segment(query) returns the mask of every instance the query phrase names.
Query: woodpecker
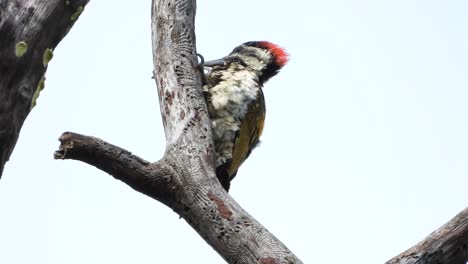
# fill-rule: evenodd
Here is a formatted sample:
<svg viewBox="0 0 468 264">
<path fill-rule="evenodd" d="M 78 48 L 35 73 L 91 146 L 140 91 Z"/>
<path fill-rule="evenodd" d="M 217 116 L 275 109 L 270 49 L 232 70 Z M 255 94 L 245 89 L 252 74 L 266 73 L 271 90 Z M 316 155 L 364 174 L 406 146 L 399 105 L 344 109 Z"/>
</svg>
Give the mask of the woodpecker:
<svg viewBox="0 0 468 264">
<path fill-rule="evenodd" d="M 203 66 L 208 67 L 203 88 L 206 95 L 208 109 L 212 124 L 215 149 L 215 163 L 217 177 L 224 188 L 228 191 L 230 186 L 230 181 L 235 177 L 240 166 L 249 156 L 251 152 L 259 143 L 259 139 L 262 133 L 265 117 L 265 102 L 262 89 L 265 82 L 278 73 L 288 60 L 288 55 L 285 50 L 275 44 L 265 41 L 251 41 L 242 44 L 235 48 L 229 55 L 217 60 L 204 62 Z"/>
</svg>

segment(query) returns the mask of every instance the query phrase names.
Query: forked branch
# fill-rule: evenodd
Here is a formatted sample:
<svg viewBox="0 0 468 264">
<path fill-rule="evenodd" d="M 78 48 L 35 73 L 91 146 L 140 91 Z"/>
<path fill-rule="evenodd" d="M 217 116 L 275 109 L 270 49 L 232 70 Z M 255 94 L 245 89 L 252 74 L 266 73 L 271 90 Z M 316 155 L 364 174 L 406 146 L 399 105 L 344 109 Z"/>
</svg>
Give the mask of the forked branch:
<svg viewBox="0 0 468 264">
<path fill-rule="evenodd" d="M 214 167 L 214 150 L 211 132 L 211 126 L 201 85 L 201 78 L 196 59 L 194 26 L 195 12 L 195 0 L 162 0 L 153 2 L 152 15 L 152 33 L 154 61 L 154 73 L 157 86 L 163 123 L 166 134 L 166 155 L 157 163 L 148 163 L 127 151 L 95 138 L 67 132 L 60 138 L 61 146 L 55 157 L 61 159 L 77 159 L 95 166 L 128 184 L 135 189 L 152 197 L 170 207 L 183 218 L 229 263 L 262 263 L 266 264 L 295 263 L 303 263 L 273 235 L 239 206 L 223 189 L 215 176 Z"/>
<path fill-rule="evenodd" d="M 215 177 L 213 161 L 214 156 L 210 122 L 202 91 L 195 53 L 195 35 L 194 30 L 195 0 L 154 0 L 152 10 L 152 30 L 154 70 L 164 128 L 166 135 L 166 155 L 157 163 L 149 163 L 127 151 L 96 138 L 66 132 L 60 139 L 61 145 L 55 156 L 60 159 L 76 159 L 92 165 L 108 173 L 137 190 L 167 205 L 182 217 L 229 263 L 291 264 L 302 263 L 288 248 L 237 204 L 225 191 Z M 444 228 L 432 235 L 427 240 L 387 263 L 446 263 L 465 264 L 467 257 L 466 251 L 467 241 L 467 209 Z"/>
</svg>

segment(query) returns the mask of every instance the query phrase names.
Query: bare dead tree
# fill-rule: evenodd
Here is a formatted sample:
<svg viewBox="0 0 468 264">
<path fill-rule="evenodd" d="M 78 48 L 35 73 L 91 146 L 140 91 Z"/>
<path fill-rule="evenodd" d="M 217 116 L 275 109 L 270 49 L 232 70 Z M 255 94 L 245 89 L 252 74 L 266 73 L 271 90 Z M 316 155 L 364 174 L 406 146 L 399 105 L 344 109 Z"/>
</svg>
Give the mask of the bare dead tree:
<svg viewBox="0 0 468 264">
<path fill-rule="evenodd" d="M 183 218 L 229 263 L 261 263 L 265 264 L 302 263 L 292 252 L 237 204 L 224 190 L 216 179 L 214 171 L 214 152 L 210 122 L 201 88 L 200 75 L 197 68 L 194 27 L 195 9 L 195 0 L 154 0 L 152 6 L 152 31 L 154 70 L 166 139 L 166 152 L 162 159 L 153 163 L 144 160 L 125 150 L 94 137 L 67 132 L 60 137 L 61 147 L 55 154 L 55 159 L 73 159 L 82 161 L 101 169 L 135 189 L 167 205 Z M 0 123 L 1 169 L 8 159 L 17 140 L 19 131 L 39 92 L 43 87 L 43 77 L 54 48 L 77 19 L 87 1 L 73 0 L 24 1 L 14 0 L 0 1 L 0 100 L 5 103 L 0 104 Z M 414 263 L 427 264 L 444 263 L 465 264 L 468 259 L 467 249 L 468 241 L 468 208 L 420 243 L 386 263 Z"/>
<path fill-rule="evenodd" d="M 195 35 L 194 30 L 195 0 L 162 0 L 153 2 L 152 17 L 154 72 L 159 94 L 159 100 L 166 137 L 166 151 L 164 157 L 158 162 L 150 163 L 122 149 L 98 139 L 72 133 L 66 133 L 60 137 L 61 145 L 54 157 L 61 159 L 74 159 L 83 161 L 105 171 L 137 190 L 167 205 L 183 218 L 229 263 L 302 263 L 293 253 L 265 228 L 244 210 L 224 191 L 214 173 L 214 148 L 212 139 L 210 122 L 201 86 L 201 78 L 198 68 L 195 51 Z"/>
</svg>

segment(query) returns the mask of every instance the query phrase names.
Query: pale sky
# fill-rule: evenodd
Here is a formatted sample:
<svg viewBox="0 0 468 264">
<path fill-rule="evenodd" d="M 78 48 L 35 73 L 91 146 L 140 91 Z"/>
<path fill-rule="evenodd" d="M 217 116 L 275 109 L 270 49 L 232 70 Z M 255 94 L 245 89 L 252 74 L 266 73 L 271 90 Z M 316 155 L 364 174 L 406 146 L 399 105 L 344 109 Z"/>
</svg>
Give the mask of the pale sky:
<svg viewBox="0 0 468 264">
<path fill-rule="evenodd" d="M 198 51 L 208 59 L 215 59 L 225 55 L 240 43 L 253 40 L 269 40 L 286 48 L 291 55 L 291 62 L 265 86 L 267 117 L 262 143 L 240 170 L 231 188 L 231 195 L 251 214 L 281 240 L 305 263 L 382 263 L 415 244 L 468 206 L 468 15 L 468 1 L 370 1 L 297 1 L 198 1 L 196 27 Z M 222 259 L 175 213 L 158 202 L 137 192 L 95 168 L 81 162 L 53 160 L 53 153 L 59 146 L 57 139 L 65 130 L 96 136 L 126 149 L 150 161 L 157 161 L 164 153 L 165 143 L 155 84 L 151 78 L 152 66 L 150 27 L 150 1 L 91 1 L 71 31 L 56 49 L 48 70 L 45 88 L 24 125 L 17 145 L 0 181 L 0 263 L 25 264 L 223 263 Z"/>
</svg>

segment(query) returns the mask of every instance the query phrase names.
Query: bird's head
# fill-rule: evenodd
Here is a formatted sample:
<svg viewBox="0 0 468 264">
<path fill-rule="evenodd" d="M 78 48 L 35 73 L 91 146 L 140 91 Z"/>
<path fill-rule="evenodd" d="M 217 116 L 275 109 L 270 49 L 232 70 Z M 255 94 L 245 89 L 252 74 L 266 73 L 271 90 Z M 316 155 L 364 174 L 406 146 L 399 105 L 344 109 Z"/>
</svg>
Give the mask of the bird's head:
<svg viewBox="0 0 468 264">
<path fill-rule="evenodd" d="M 260 83 L 263 83 L 278 73 L 281 68 L 288 62 L 288 55 L 285 50 L 277 45 L 267 41 L 251 41 L 242 44 L 235 48 L 229 55 L 218 60 L 210 61 L 204 63 L 204 66 L 209 67 L 224 66 L 228 66 L 234 63 L 242 66 L 256 72 L 259 78 Z"/>
</svg>

